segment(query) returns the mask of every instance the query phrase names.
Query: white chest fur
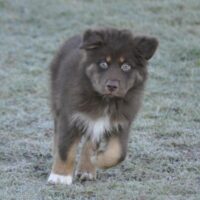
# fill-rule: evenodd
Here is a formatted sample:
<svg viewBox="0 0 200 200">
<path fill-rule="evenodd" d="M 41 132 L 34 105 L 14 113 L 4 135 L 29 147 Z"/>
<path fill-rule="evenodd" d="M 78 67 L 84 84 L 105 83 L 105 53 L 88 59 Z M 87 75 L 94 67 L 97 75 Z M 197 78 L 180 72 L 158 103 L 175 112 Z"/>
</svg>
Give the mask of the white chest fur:
<svg viewBox="0 0 200 200">
<path fill-rule="evenodd" d="M 87 115 L 79 112 L 80 113 L 77 113 L 73 114 L 72 119 L 72 123 L 74 123 L 77 127 L 85 132 L 86 132 L 87 135 L 90 136 L 93 142 L 98 142 L 103 136 L 105 134 L 108 132 L 109 132 L 114 129 L 118 129 L 119 127 L 119 123 L 111 121 L 109 116 L 108 115 L 104 115 L 101 117 L 94 119 L 93 119 Z"/>
</svg>

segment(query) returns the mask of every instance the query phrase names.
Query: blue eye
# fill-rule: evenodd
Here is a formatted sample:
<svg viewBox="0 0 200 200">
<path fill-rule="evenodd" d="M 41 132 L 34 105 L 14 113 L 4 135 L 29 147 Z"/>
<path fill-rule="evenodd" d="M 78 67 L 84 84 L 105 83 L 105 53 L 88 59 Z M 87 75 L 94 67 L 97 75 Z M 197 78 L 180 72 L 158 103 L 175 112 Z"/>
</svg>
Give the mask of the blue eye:
<svg viewBox="0 0 200 200">
<path fill-rule="evenodd" d="M 108 67 L 108 66 L 107 62 L 100 62 L 99 65 L 102 69 L 107 69 Z"/>
<path fill-rule="evenodd" d="M 131 70 L 131 66 L 125 63 L 121 65 L 121 67 L 122 71 L 127 72 Z"/>
</svg>

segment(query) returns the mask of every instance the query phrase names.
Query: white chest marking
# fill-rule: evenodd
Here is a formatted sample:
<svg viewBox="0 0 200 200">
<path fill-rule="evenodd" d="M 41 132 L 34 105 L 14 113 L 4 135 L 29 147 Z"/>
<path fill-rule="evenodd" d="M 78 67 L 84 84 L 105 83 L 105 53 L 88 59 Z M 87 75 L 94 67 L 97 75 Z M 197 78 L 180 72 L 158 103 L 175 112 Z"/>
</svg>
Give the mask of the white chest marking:
<svg viewBox="0 0 200 200">
<path fill-rule="evenodd" d="M 72 117 L 72 122 L 75 123 L 76 126 L 86 132 L 87 135 L 91 137 L 92 141 L 98 142 L 102 138 L 105 133 L 110 131 L 113 129 L 118 129 L 119 125 L 119 124 L 115 122 L 116 123 L 111 122 L 110 117 L 107 115 L 105 115 L 96 119 L 93 119 L 86 115 L 82 113 L 75 113 Z"/>
</svg>

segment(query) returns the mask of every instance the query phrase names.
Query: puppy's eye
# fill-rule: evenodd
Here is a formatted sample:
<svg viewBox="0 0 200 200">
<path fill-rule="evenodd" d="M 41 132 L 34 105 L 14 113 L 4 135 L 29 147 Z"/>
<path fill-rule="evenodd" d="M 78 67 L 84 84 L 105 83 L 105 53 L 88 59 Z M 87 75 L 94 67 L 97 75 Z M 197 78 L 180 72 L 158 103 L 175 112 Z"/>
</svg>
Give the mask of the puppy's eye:
<svg viewBox="0 0 200 200">
<path fill-rule="evenodd" d="M 121 67 L 122 71 L 127 72 L 131 70 L 131 66 L 129 64 L 125 63 L 121 65 Z"/>
<path fill-rule="evenodd" d="M 100 62 L 99 65 L 102 69 L 107 69 L 108 67 L 108 66 L 107 62 Z"/>
</svg>

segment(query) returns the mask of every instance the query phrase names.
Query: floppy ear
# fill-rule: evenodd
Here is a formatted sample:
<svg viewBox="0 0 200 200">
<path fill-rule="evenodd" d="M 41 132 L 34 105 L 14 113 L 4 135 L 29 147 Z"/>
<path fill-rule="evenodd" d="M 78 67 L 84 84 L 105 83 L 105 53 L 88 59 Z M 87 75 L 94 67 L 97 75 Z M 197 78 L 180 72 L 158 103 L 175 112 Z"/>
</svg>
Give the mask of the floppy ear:
<svg viewBox="0 0 200 200">
<path fill-rule="evenodd" d="M 88 50 L 92 50 L 100 47 L 103 43 L 103 39 L 98 31 L 88 30 L 86 32 L 85 30 L 85 34 L 84 32 L 82 43 L 80 47 L 82 49 Z"/>
<path fill-rule="evenodd" d="M 139 36 L 138 36 L 134 38 L 134 42 L 136 46 L 136 47 L 144 57 L 147 60 L 149 60 L 154 54 L 157 48 L 159 43 L 157 39 L 153 37 Z"/>
</svg>

